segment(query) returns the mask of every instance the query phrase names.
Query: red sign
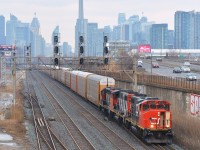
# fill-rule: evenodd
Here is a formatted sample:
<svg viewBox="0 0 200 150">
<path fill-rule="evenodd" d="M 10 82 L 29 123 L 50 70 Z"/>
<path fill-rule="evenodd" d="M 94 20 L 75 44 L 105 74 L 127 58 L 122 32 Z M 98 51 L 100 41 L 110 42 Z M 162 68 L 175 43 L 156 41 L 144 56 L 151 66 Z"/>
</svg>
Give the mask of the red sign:
<svg viewBox="0 0 200 150">
<path fill-rule="evenodd" d="M 148 44 L 142 44 L 144 45 L 139 45 L 138 47 L 138 51 L 141 53 L 151 53 L 151 46 Z"/>
<path fill-rule="evenodd" d="M 15 46 L 11 45 L 0 45 L 0 50 L 3 51 L 11 51 L 15 49 Z"/>
</svg>

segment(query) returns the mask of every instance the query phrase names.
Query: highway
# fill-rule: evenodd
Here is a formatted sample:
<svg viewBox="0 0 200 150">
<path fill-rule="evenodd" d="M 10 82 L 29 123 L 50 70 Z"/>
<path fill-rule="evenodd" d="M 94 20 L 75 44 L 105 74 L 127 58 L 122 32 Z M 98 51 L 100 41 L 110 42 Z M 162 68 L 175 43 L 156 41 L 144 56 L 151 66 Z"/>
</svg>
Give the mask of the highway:
<svg viewBox="0 0 200 150">
<path fill-rule="evenodd" d="M 175 62 L 168 60 L 164 59 L 166 60 L 161 61 L 163 62 L 157 61 L 159 65 L 159 68 L 152 68 L 152 74 L 160 75 L 165 76 L 170 76 L 175 78 L 178 77 L 182 78 L 186 78 L 186 75 L 189 73 L 173 73 L 173 68 L 177 66 L 178 68 L 178 66 L 182 66 L 184 64 L 181 62 Z M 143 62 L 143 67 L 147 72 L 151 73 L 151 62 L 150 60 L 146 60 L 144 61 Z M 200 66 L 196 65 L 194 65 L 192 64 L 190 68 L 192 69 L 190 70 L 200 70 Z M 197 79 L 200 79 L 200 72 L 196 72 L 192 71 L 190 72 L 193 73 L 197 76 Z M 153 62 L 155 61 L 154 59 Z"/>
</svg>

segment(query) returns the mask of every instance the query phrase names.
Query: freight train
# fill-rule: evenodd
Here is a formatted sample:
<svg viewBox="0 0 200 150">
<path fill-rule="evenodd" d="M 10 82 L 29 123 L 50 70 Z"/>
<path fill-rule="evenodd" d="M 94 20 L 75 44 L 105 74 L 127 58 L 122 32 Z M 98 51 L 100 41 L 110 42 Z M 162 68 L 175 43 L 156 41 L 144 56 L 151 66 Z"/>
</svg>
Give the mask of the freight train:
<svg viewBox="0 0 200 150">
<path fill-rule="evenodd" d="M 132 131 L 134 132 L 146 142 L 149 143 L 163 143 L 168 144 L 172 143 L 173 134 L 172 127 L 172 115 L 170 109 L 170 103 L 165 100 L 161 100 L 156 97 L 148 97 L 147 95 L 138 93 L 131 90 L 126 90 L 118 88 L 115 88 L 115 80 L 112 78 L 104 76 L 94 74 L 94 73 L 79 71 L 78 70 L 74 71 L 66 68 L 56 69 L 48 69 L 47 70 L 48 66 L 40 66 L 41 70 L 51 76 L 55 79 L 59 81 L 84 98 L 100 108 L 100 109 L 108 118 L 116 120 L 120 124 L 122 124 Z"/>
</svg>

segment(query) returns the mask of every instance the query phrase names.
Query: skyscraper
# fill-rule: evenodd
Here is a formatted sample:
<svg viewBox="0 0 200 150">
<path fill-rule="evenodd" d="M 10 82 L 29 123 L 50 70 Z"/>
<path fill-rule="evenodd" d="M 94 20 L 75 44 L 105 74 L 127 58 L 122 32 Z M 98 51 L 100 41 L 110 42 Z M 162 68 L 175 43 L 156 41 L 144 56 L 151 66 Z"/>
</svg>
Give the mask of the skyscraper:
<svg viewBox="0 0 200 150">
<path fill-rule="evenodd" d="M 139 16 L 137 15 L 133 15 L 129 17 L 128 21 L 134 23 L 139 21 Z"/>
<path fill-rule="evenodd" d="M 103 41 L 104 33 L 104 29 L 102 28 L 103 29 L 98 29 L 95 35 L 96 39 L 97 37 L 96 42 L 96 56 L 98 57 L 102 57 L 103 55 Z"/>
<path fill-rule="evenodd" d="M 84 19 L 83 1 L 84 0 L 79 0 L 79 16 L 76 22 L 75 31 L 75 56 L 79 56 L 78 55 L 79 48 L 78 50 L 79 44 L 78 46 L 79 42 L 79 37 L 82 36 L 84 37 L 84 54 L 86 55 L 88 53 L 87 42 L 87 28 L 88 20 L 86 19 Z"/>
<path fill-rule="evenodd" d="M 174 19 L 175 21 L 174 25 L 175 33 L 175 48 L 178 49 L 195 49 L 200 48 L 200 13 L 198 12 L 192 11 L 188 12 L 182 11 L 178 11 L 176 12 L 175 13 Z"/>
<path fill-rule="evenodd" d="M 64 57 L 71 57 L 72 55 L 72 47 L 67 43 L 69 42 L 63 42 L 63 44 L 62 48 L 63 52 L 62 53 Z"/>
<path fill-rule="evenodd" d="M 129 37 L 129 24 L 123 24 L 122 26 L 122 30 L 121 33 L 122 31 L 121 37 L 122 35 L 121 39 L 125 41 L 129 41 L 130 40 Z"/>
<path fill-rule="evenodd" d="M 120 25 L 126 22 L 126 17 L 125 13 L 119 13 L 118 16 L 118 25 Z"/>
<path fill-rule="evenodd" d="M 195 39 L 194 37 L 195 43 L 195 49 L 200 49 L 200 12 L 197 12 L 195 16 Z"/>
<path fill-rule="evenodd" d="M 5 17 L 1 15 L 0 18 L 0 44 L 6 44 L 5 35 Z"/>
<path fill-rule="evenodd" d="M 133 31 L 134 33 L 133 29 L 133 25 L 137 22 L 139 22 L 139 16 L 137 15 L 134 15 L 130 16 L 128 20 L 129 26 L 129 40 L 132 41 L 133 41 L 134 36 L 133 38 Z"/>
<path fill-rule="evenodd" d="M 150 42 L 150 31 L 153 23 L 154 24 L 156 23 L 154 22 L 145 22 L 147 23 L 142 23 L 141 26 L 142 35 L 142 39 L 141 43 L 144 44 L 142 43 L 146 44 L 149 44 Z"/>
<path fill-rule="evenodd" d="M 34 33 L 39 34 L 40 32 L 40 24 L 38 18 L 35 17 L 37 16 L 35 16 L 32 21 L 31 24 L 31 29 Z"/>
<path fill-rule="evenodd" d="M 137 44 L 141 43 L 142 39 L 141 40 L 142 35 L 141 37 L 142 31 L 142 29 L 141 22 L 139 21 L 135 22 L 132 24 L 132 30 L 130 30 L 130 31 L 132 35 L 132 39 L 131 37 L 132 43 L 134 45 L 139 45 Z"/>
<path fill-rule="evenodd" d="M 87 43 L 88 47 L 88 51 L 86 52 L 89 52 L 85 55 L 90 56 L 96 56 L 97 42 L 97 38 L 96 34 L 98 29 L 98 24 L 96 23 L 88 23 L 87 35 L 87 39 L 88 45 Z"/>
<path fill-rule="evenodd" d="M 18 21 L 17 17 L 13 16 L 15 15 L 10 14 L 10 20 L 6 22 L 6 44 L 10 45 L 14 45 L 16 41 L 16 33 L 15 35 L 16 31 L 16 28 L 19 23 L 21 22 L 19 21 Z"/>
<path fill-rule="evenodd" d="M 174 30 L 168 30 L 168 49 L 173 49 L 174 47 Z"/>
<path fill-rule="evenodd" d="M 30 43 L 30 32 L 29 23 L 19 23 L 16 27 L 15 35 L 16 41 L 18 44 L 23 45 L 29 45 Z"/>
<path fill-rule="evenodd" d="M 120 38 L 121 36 L 121 27 L 119 24 L 118 26 L 115 26 L 113 27 L 112 40 L 115 41 L 122 39 Z"/>
<path fill-rule="evenodd" d="M 59 26 L 56 26 L 52 33 L 52 45 L 54 45 L 54 36 L 59 34 L 60 33 L 59 30 Z"/>
<path fill-rule="evenodd" d="M 175 12 L 175 19 L 174 23 L 175 35 L 175 49 L 185 49 L 189 48 L 189 26 L 188 28 L 189 24 L 189 13 L 187 12 L 182 11 L 179 11 Z"/>
<path fill-rule="evenodd" d="M 31 40 L 32 56 L 34 57 L 43 56 L 45 52 L 44 51 L 45 47 L 44 44 L 45 46 L 45 41 L 43 37 L 40 34 L 40 24 L 38 18 L 36 18 L 36 13 L 35 16 L 32 20 L 31 25 L 30 29 L 31 27 Z"/>
<path fill-rule="evenodd" d="M 168 24 L 153 24 L 151 30 L 150 39 L 151 47 L 154 49 L 167 49 L 168 47 Z"/>
</svg>

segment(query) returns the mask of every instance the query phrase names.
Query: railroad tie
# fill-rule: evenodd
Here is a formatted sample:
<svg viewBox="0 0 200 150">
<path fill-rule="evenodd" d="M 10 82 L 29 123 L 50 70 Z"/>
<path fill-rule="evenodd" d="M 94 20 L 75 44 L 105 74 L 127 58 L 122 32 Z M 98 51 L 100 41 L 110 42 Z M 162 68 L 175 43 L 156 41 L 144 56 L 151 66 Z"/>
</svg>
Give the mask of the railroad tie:
<svg viewBox="0 0 200 150">
<path fill-rule="evenodd" d="M 44 126 L 44 121 L 43 123 L 42 118 L 37 118 L 37 123 L 38 121 L 39 126 L 42 126 L 40 127 Z"/>
<path fill-rule="evenodd" d="M 40 120 L 40 118 L 37 118 L 38 123 L 40 127 L 42 126 Z"/>
<path fill-rule="evenodd" d="M 44 126 L 45 126 L 42 118 L 40 118 L 41 125 Z"/>
<path fill-rule="evenodd" d="M 40 127 L 41 125 L 39 118 L 36 119 L 39 125 Z"/>
</svg>

